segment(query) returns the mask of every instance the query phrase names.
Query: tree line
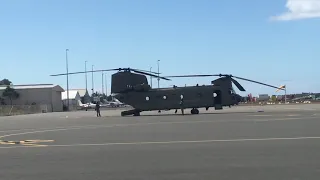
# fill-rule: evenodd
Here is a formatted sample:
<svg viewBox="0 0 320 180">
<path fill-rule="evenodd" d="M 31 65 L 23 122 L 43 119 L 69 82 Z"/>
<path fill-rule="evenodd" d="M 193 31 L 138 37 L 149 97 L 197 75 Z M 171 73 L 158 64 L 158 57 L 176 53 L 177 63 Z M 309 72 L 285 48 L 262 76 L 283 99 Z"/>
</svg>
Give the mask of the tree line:
<svg viewBox="0 0 320 180">
<path fill-rule="evenodd" d="M 6 88 L 2 93 L 0 97 L 0 104 L 2 105 L 6 105 L 5 101 L 3 100 L 8 99 L 9 99 L 12 106 L 12 101 L 15 99 L 19 98 L 20 94 L 13 88 L 9 86 L 13 84 L 12 83 L 11 81 L 7 79 L 4 79 L 0 81 L 0 86 L 6 86 Z"/>
</svg>

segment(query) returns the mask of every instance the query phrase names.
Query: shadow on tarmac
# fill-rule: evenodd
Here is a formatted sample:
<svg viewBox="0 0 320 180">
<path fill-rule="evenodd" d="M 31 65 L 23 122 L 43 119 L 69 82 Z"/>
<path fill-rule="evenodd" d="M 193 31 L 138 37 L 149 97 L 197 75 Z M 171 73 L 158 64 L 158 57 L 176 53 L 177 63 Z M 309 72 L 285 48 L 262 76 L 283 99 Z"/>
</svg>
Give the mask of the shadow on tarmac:
<svg viewBox="0 0 320 180">
<path fill-rule="evenodd" d="M 139 116 L 131 116 L 133 115 L 127 116 L 121 116 L 124 117 L 144 117 L 161 116 L 191 116 L 208 115 L 212 115 L 217 114 L 215 115 L 224 114 L 245 114 L 260 113 L 258 112 L 247 111 L 241 112 L 212 112 L 202 113 L 196 114 L 186 113 L 183 115 L 179 111 L 175 114 L 176 113 L 164 114 L 159 113 L 157 114 L 142 114 Z"/>
</svg>

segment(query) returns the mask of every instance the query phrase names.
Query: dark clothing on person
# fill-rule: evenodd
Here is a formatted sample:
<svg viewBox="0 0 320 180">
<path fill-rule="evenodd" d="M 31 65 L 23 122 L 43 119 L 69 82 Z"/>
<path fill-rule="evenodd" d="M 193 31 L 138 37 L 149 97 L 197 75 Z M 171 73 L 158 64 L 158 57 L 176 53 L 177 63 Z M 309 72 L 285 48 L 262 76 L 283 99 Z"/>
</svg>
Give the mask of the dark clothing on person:
<svg viewBox="0 0 320 180">
<path fill-rule="evenodd" d="M 97 117 L 101 117 L 100 110 L 100 105 L 101 104 L 97 103 L 95 108 L 97 115 Z"/>
<path fill-rule="evenodd" d="M 182 98 L 180 102 L 180 107 L 182 114 L 183 116 L 184 114 L 184 100 Z"/>
</svg>

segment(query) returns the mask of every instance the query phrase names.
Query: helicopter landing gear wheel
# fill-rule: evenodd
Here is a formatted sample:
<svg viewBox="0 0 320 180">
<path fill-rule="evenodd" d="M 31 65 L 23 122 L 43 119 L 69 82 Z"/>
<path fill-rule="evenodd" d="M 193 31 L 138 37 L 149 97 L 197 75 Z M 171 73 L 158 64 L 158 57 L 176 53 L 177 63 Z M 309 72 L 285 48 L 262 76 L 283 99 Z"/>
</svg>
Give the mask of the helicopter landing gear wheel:
<svg viewBox="0 0 320 180">
<path fill-rule="evenodd" d="M 131 110 L 123 111 L 121 112 L 121 116 L 126 116 L 131 115 L 136 116 L 140 116 L 140 112 L 142 111 L 134 109 L 133 109 Z"/>
<path fill-rule="evenodd" d="M 191 114 L 199 114 L 199 110 L 197 108 L 193 108 L 192 110 L 191 108 Z"/>
<path fill-rule="evenodd" d="M 140 112 L 139 111 L 135 111 L 137 112 L 134 112 L 133 116 L 140 116 Z"/>
</svg>

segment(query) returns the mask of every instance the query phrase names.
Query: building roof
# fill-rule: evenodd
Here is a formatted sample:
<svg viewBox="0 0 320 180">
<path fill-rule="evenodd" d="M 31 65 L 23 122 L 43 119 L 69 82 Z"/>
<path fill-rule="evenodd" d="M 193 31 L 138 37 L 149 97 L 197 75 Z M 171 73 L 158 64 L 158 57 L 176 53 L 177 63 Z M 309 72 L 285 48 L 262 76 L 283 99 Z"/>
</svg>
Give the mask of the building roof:
<svg viewBox="0 0 320 180">
<path fill-rule="evenodd" d="M 69 99 L 76 99 L 77 96 L 80 97 L 79 92 L 76 90 L 69 90 Z M 64 100 L 68 99 L 67 96 L 67 91 L 65 91 L 61 93 L 62 100 Z"/>
<path fill-rule="evenodd" d="M 70 90 L 75 90 L 79 92 L 80 97 L 84 97 L 86 94 L 87 93 L 88 93 L 86 89 L 72 89 Z M 89 93 L 88 96 L 90 96 Z"/>
<path fill-rule="evenodd" d="M 18 89 L 45 89 L 49 88 L 54 89 L 54 90 L 63 92 L 64 90 L 61 86 L 57 85 L 49 84 L 27 84 L 25 85 L 10 85 L 11 88 Z M 3 90 L 7 88 L 7 86 L 5 85 L 0 85 L 0 90 Z"/>
</svg>

